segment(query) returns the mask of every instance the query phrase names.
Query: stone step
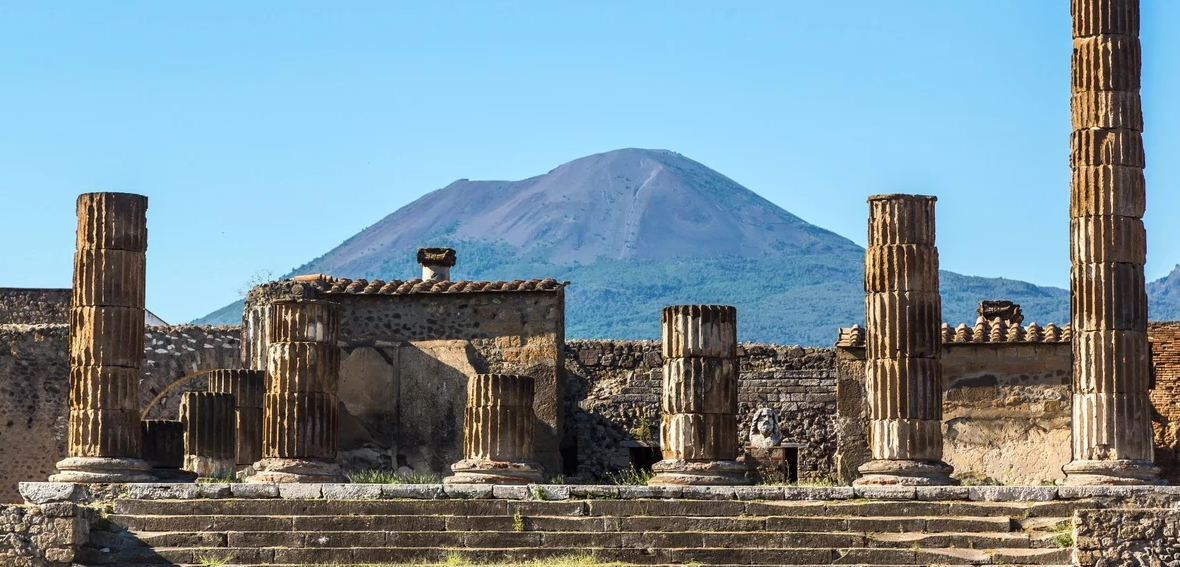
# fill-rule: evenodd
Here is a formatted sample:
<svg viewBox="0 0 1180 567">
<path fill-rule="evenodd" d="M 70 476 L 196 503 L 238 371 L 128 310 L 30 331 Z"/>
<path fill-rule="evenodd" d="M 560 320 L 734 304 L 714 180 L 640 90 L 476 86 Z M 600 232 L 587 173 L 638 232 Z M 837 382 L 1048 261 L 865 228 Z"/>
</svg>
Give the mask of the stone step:
<svg viewBox="0 0 1180 567">
<path fill-rule="evenodd" d="M 527 515 L 564 516 L 859 516 L 906 516 L 929 517 L 952 516 L 1006 517 L 1018 518 L 1069 517 L 1085 501 L 1061 501 L 1026 503 L 951 501 L 944 502 L 855 500 L 831 502 L 656 500 L 515 501 L 507 500 L 328 500 L 260 499 L 137 500 L 123 499 L 115 501 L 115 511 L 120 514 L 149 515 L 174 515 L 178 514 L 271 516 L 276 515 L 411 515 L 510 516 L 517 512 Z"/>
<path fill-rule="evenodd" d="M 578 555 L 591 555 L 605 562 L 615 561 L 639 565 L 668 564 L 727 564 L 744 565 L 788 563 L 802 565 L 858 564 L 873 565 L 1018 564 L 1031 565 L 1062 564 L 1070 561 L 1071 549 L 995 549 L 981 550 L 946 548 L 764 548 L 760 549 L 684 548 L 620 549 L 580 546 L 569 548 L 465 548 L 461 549 L 389 547 L 311 548 L 139 548 L 102 553 L 88 548 L 79 553 L 78 562 L 89 565 L 162 564 L 272 564 L 316 565 L 321 564 L 376 564 L 442 561 L 455 557 L 478 562 L 519 561 Z"/>
<path fill-rule="evenodd" d="M 549 532 L 483 531 L 449 532 L 322 531 L 312 532 L 229 532 L 92 533 L 91 547 L 115 550 L 148 546 L 159 548 L 199 547 L 206 548 L 288 547 L 293 548 L 336 547 L 429 547 L 460 548 L 570 547 L 629 548 L 641 547 L 662 548 L 805 548 L 820 547 L 843 548 L 874 548 L 949 547 L 975 549 L 1006 548 L 1057 548 L 1055 539 L 1022 533 L 981 532 L 967 533 L 795 532 Z"/>
<path fill-rule="evenodd" d="M 831 517 L 809 516 L 729 517 L 686 516 L 635 516 L 611 517 L 543 516 L 520 515 L 524 531 L 642 532 L 722 531 L 727 532 L 880 532 L 900 533 L 913 532 L 1012 532 L 1013 520 L 1006 517 Z M 515 531 L 517 522 L 515 516 L 430 516 L 396 515 L 302 516 L 178 515 L 137 515 L 115 514 L 107 517 L 114 526 L 136 532 L 321 531 Z"/>
</svg>

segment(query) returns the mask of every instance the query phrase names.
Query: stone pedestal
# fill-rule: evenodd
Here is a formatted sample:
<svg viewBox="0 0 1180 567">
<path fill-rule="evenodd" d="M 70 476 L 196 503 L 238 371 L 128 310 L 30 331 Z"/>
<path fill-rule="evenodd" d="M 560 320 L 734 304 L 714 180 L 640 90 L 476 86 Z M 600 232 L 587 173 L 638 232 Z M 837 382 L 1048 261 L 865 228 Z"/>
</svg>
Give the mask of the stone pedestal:
<svg viewBox="0 0 1180 567">
<path fill-rule="evenodd" d="M 145 420 L 141 422 L 142 442 L 142 457 L 151 467 L 151 474 L 161 481 L 191 482 L 197 479 L 195 474 L 182 470 L 184 465 L 184 422 L 175 420 Z"/>
<path fill-rule="evenodd" d="M 232 394 L 201 392 L 187 392 L 182 395 L 180 406 L 181 420 L 184 424 L 184 469 L 195 473 L 199 479 L 220 479 L 233 478 L 236 472 L 235 453 L 236 447 L 235 424 L 235 400 Z"/>
<path fill-rule="evenodd" d="M 68 457 L 57 464 L 58 472 L 49 479 L 58 482 L 146 482 L 154 480 L 148 464 L 141 459 L 141 432 L 138 390 L 139 373 L 144 347 L 144 305 L 147 197 L 116 192 L 82 194 L 77 201 L 78 224 L 71 303 L 69 352 L 70 372 Z"/>
<path fill-rule="evenodd" d="M 208 374 L 208 392 L 232 394 L 235 399 L 236 459 L 236 463 L 239 467 L 252 465 L 262 458 L 263 416 L 263 403 L 266 385 L 266 372 L 261 370 L 221 369 Z"/>
<path fill-rule="evenodd" d="M 464 459 L 451 466 L 453 474 L 443 481 L 449 484 L 521 484 L 536 483 L 542 481 L 542 468 L 534 459 L 535 414 L 533 409 L 534 391 L 534 379 L 529 376 L 494 374 L 479 374 L 468 380 L 464 427 Z"/>
<path fill-rule="evenodd" d="M 339 322 L 336 304 L 327 301 L 290 300 L 273 303 L 268 314 L 267 387 L 263 400 L 263 458 L 254 464 L 255 474 L 249 478 L 249 482 L 348 482 L 335 461 L 337 448 L 339 353 L 337 342 Z"/>
<path fill-rule="evenodd" d="M 1159 484 L 1159 468 L 1153 464 L 1153 439 L 1149 393 L 1151 366 L 1147 334 L 1147 300 L 1145 288 L 1146 233 L 1141 219 L 1145 210 L 1144 154 L 1141 134 L 1143 126 L 1139 95 L 1141 63 L 1138 0 L 1071 0 L 1073 21 L 1071 170 L 1071 316 L 1074 369 L 1073 382 L 1072 462 L 1064 467 L 1066 485 Z"/>
<path fill-rule="evenodd" d="M 870 209 L 868 243 L 865 262 L 866 360 L 866 391 L 869 417 L 871 460 L 859 467 L 856 485 L 946 485 L 957 483 L 949 476 L 954 469 L 942 461 L 942 381 L 940 360 L 941 344 L 941 309 L 938 274 L 938 253 L 935 247 L 935 197 L 914 195 L 878 195 L 869 198 Z"/>
<path fill-rule="evenodd" d="M 687 305 L 665 307 L 662 312 L 662 348 L 665 359 L 662 391 L 661 446 L 663 459 L 651 467 L 655 475 L 648 483 L 654 485 L 713 485 L 748 484 L 747 467 L 738 462 L 737 408 L 736 309 L 730 306 Z"/>
</svg>

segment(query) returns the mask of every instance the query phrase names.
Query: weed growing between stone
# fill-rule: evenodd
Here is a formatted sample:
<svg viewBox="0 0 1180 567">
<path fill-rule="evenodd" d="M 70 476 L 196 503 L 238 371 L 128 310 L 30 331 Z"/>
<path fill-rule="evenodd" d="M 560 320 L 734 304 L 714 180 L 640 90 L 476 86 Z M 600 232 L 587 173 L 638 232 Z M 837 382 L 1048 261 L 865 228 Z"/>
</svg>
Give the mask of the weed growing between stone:
<svg viewBox="0 0 1180 567">
<path fill-rule="evenodd" d="M 471 566 L 506 567 L 617 567 L 625 564 L 611 562 L 609 563 L 600 562 L 590 555 L 581 555 L 541 559 L 522 562 L 478 562 L 466 559 L 456 552 L 448 555 L 444 562 L 432 563 L 388 564 L 339 565 L 335 565 L 331 567 L 467 567 Z"/>
<path fill-rule="evenodd" d="M 646 485 L 653 475 L 652 472 L 636 468 L 633 466 L 627 470 L 610 472 L 606 473 L 605 478 L 606 483 L 617 485 Z"/>
<path fill-rule="evenodd" d="M 428 473 L 400 473 L 392 471 L 369 469 L 345 472 L 351 483 L 362 484 L 438 484 L 442 482 L 442 476 Z"/>
</svg>

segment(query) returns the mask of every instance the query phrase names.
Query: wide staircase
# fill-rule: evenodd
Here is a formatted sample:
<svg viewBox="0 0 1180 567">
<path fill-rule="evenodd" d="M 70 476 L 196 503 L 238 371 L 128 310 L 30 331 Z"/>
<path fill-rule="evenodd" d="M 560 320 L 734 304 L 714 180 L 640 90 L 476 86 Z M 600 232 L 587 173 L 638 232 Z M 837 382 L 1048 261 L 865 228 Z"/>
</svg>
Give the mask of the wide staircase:
<svg viewBox="0 0 1180 567">
<path fill-rule="evenodd" d="M 647 565 L 859 565 L 863 566 L 944 565 L 1070 565 L 1071 557 L 1070 518 L 1074 509 L 1094 506 L 1082 500 L 1035 503 L 886 501 L 756 502 L 688 500 L 615 500 L 522 501 L 500 500 L 332 500 L 201 499 L 195 500 L 116 500 L 113 511 L 92 531 L 91 542 L 76 558 L 82 565 L 203 565 L 382 565 L 431 562 L 505 562 L 588 555 L 599 561 Z"/>
</svg>

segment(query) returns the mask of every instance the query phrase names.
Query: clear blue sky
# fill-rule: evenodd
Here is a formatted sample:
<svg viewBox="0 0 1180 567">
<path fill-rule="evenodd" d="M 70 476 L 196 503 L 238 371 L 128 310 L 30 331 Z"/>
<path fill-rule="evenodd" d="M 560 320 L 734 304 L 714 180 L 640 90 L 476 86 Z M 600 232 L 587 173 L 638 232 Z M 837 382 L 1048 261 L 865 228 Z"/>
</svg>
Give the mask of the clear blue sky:
<svg viewBox="0 0 1180 567">
<path fill-rule="evenodd" d="M 70 281 L 76 194 L 89 191 L 128 191 L 150 195 L 148 307 L 172 323 L 192 319 L 231 301 L 256 271 L 285 273 L 421 195 L 457 179 L 520 179 L 584 155 L 624 147 L 672 149 L 716 169 L 810 222 L 864 243 L 867 194 L 914 191 L 939 195 L 939 242 L 944 269 L 1068 286 L 1068 169 L 1070 24 L 1067 0 L 583 1 L 165 2 L 0 2 L 0 286 L 66 287 Z M 1143 0 L 1144 88 L 1148 160 L 1149 279 L 1165 275 L 1180 257 L 1180 54 L 1180 1 Z"/>
</svg>

